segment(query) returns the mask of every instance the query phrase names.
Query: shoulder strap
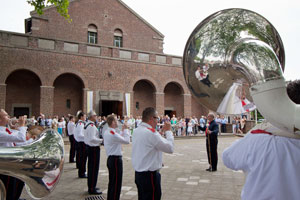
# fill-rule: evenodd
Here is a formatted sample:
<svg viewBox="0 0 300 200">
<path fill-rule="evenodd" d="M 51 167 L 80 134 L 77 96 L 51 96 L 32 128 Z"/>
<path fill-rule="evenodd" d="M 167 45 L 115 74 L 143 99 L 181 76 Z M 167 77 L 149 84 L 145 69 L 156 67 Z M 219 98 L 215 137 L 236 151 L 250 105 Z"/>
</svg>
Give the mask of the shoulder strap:
<svg viewBox="0 0 300 200">
<path fill-rule="evenodd" d="M 89 123 L 85 125 L 84 128 L 84 129 L 88 129 L 86 128 L 90 125 L 93 125 L 95 123 Z"/>
<path fill-rule="evenodd" d="M 83 121 L 78 121 L 75 126 L 76 126 L 76 128 L 79 123 L 83 123 L 85 126 L 85 122 Z"/>
</svg>

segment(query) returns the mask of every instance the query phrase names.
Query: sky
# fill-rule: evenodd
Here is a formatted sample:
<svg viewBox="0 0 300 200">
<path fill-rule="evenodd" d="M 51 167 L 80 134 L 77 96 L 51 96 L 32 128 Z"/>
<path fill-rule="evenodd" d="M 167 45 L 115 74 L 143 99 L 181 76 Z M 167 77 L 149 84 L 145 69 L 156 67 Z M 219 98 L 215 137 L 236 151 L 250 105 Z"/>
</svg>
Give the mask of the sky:
<svg viewBox="0 0 300 200">
<path fill-rule="evenodd" d="M 286 80 L 291 80 L 300 79 L 300 64 L 298 63 L 300 39 L 300 1 L 298 0 L 239 0 L 210 0 L 206 1 L 194 0 L 124 0 L 122 1 L 136 12 L 165 36 L 164 41 L 164 53 L 173 55 L 182 56 L 186 42 L 191 33 L 198 24 L 204 19 L 210 15 L 220 10 L 231 8 L 242 8 L 254 11 L 263 16 L 272 23 L 279 33 L 284 44 L 286 60 L 284 76 Z M 30 17 L 30 12 L 34 9 L 27 4 L 26 0 L 1 0 L 0 15 L 0 30 L 24 33 L 24 19 Z"/>
</svg>

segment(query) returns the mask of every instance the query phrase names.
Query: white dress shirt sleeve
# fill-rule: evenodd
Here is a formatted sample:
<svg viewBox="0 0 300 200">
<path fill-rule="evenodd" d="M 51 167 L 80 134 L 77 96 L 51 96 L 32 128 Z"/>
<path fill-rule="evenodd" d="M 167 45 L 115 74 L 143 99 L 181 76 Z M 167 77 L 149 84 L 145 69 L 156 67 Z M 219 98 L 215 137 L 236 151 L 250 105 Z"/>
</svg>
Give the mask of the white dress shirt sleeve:
<svg viewBox="0 0 300 200">
<path fill-rule="evenodd" d="M 31 137 L 30 139 L 29 139 L 24 142 L 19 142 L 14 145 L 18 146 L 22 146 L 30 144 L 34 141 Z"/>
<path fill-rule="evenodd" d="M 239 170 L 248 171 L 249 167 L 249 160 L 251 149 L 251 142 L 248 134 L 245 137 L 236 141 L 229 147 L 225 149 L 222 155 L 222 159 L 225 166 L 231 169 L 235 170 Z"/>
<path fill-rule="evenodd" d="M 121 131 L 121 134 L 115 134 L 115 137 L 113 137 L 113 140 L 118 143 L 124 144 L 128 144 L 130 143 L 130 139 L 129 130 L 127 129 L 123 130 L 125 131 Z"/>
<path fill-rule="evenodd" d="M 75 124 L 73 122 L 69 122 L 67 126 L 68 132 L 69 135 L 73 135 L 74 134 Z"/>
<path fill-rule="evenodd" d="M 0 132 L 4 132 L 2 133 L 0 133 L 0 141 L 3 142 L 25 142 L 26 140 L 26 135 L 27 127 L 19 127 L 19 131 L 10 131 L 13 133 L 9 134 L 4 130 Z"/>
<path fill-rule="evenodd" d="M 89 141 L 94 144 L 100 144 L 102 141 L 103 140 L 96 136 L 99 135 L 98 129 L 93 126 L 92 126 L 87 127 L 91 130 L 88 130 L 93 132 L 93 134 L 88 135 L 90 136 L 89 140 L 90 139 Z"/>
<path fill-rule="evenodd" d="M 79 140 L 80 141 L 84 141 L 84 124 L 81 124 L 77 125 L 77 132 L 78 130 L 77 135 L 77 136 Z"/>
<path fill-rule="evenodd" d="M 155 145 L 155 147 L 156 149 L 166 153 L 173 153 L 174 151 L 174 137 L 172 132 L 171 131 L 167 131 L 165 132 L 166 136 L 166 139 L 162 137 L 157 133 L 156 135 L 155 133 L 155 137 L 157 141 Z"/>
</svg>

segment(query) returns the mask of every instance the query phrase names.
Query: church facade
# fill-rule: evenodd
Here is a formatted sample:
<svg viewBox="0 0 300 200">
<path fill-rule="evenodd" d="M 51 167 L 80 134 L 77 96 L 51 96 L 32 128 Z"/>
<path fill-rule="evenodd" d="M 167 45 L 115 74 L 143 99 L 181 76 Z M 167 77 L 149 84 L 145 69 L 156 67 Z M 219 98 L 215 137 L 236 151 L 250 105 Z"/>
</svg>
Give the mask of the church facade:
<svg viewBox="0 0 300 200">
<path fill-rule="evenodd" d="M 69 11 L 72 21 L 68 22 L 56 12 L 56 8 L 52 6 L 45 9 L 43 16 L 31 11 L 31 17 L 25 20 L 25 33 L 19 33 L 9 32 L 4 30 L 0 31 L 0 108 L 4 108 L 12 117 L 24 114 L 36 116 L 43 112 L 46 116 L 76 114 L 77 110 L 82 110 L 86 112 L 93 109 L 100 115 L 106 115 L 112 113 L 120 115 L 140 115 L 145 107 L 151 106 L 157 108 L 159 115 L 168 114 L 185 117 L 202 115 L 208 112 L 203 106 L 199 105 L 191 95 L 184 81 L 181 56 L 168 55 L 163 52 L 164 35 L 157 30 L 150 24 L 120 0 L 74 0 L 70 2 Z"/>
</svg>

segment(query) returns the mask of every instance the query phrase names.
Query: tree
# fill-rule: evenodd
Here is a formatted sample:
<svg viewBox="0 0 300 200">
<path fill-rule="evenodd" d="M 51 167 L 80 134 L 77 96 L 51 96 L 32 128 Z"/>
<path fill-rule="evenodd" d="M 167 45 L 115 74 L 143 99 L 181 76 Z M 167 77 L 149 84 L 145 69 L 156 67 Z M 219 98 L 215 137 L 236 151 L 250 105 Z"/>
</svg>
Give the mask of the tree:
<svg viewBox="0 0 300 200">
<path fill-rule="evenodd" d="M 70 16 L 68 13 L 69 1 L 70 0 L 27 0 L 27 1 L 30 5 L 34 6 L 36 12 L 40 15 L 41 15 L 44 13 L 43 10 L 46 6 L 55 5 L 58 13 L 65 18 L 70 21 L 71 21 Z"/>
</svg>

